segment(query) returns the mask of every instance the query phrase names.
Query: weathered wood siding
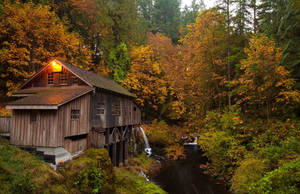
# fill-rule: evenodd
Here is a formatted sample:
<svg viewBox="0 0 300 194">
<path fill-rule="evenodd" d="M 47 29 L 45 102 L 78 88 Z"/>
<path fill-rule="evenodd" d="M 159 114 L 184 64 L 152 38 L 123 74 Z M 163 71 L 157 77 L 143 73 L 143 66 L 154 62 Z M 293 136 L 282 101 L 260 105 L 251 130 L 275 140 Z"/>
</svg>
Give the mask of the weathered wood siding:
<svg viewBox="0 0 300 194">
<path fill-rule="evenodd" d="M 66 138 L 64 141 L 64 148 L 71 153 L 75 153 L 81 151 L 83 151 L 87 149 L 87 138 L 85 135 L 85 137 L 76 139 Z"/>
<path fill-rule="evenodd" d="M 70 102 L 58 108 L 58 128 L 60 132 L 61 132 L 63 137 L 67 137 L 79 135 L 86 134 L 89 132 L 90 126 L 89 120 L 90 116 L 90 94 L 87 94 Z M 71 110 L 80 110 L 80 115 L 79 119 L 71 119 Z"/>
<path fill-rule="evenodd" d="M 11 122 L 12 123 L 11 130 L 11 139 L 10 137 L 11 144 L 22 146 L 32 146 L 51 147 L 55 147 L 64 146 L 65 141 L 65 137 L 76 136 L 84 134 L 88 134 L 89 130 L 90 102 L 90 96 L 91 95 L 87 94 L 70 102 L 62 106 L 57 110 L 35 110 L 36 116 L 36 121 L 32 122 L 30 118 L 31 110 L 13 110 L 13 114 Z M 80 110 L 80 116 L 78 120 L 71 120 L 71 110 L 73 109 Z"/>
<path fill-rule="evenodd" d="M 138 107 L 134 104 L 132 99 L 127 98 L 111 94 L 100 92 L 98 91 L 94 94 L 92 94 L 91 101 L 91 127 L 100 128 L 109 128 L 121 126 L 140 124 L 141 120 L 141 113 Z M 104 114 L 98 115 L 96 113 L 97 109 L 96 111 L 97 105 L 99 103 L 104 103 L 105 111 L 104 109 Z M 120 115 L 113 115 L 112 112 L 112 106 L 115 104 L 120 104 L 120 111 L 121 109 Z"/>
<path fill-rule="evenodd" d="M 36 121 L 31 121 L 30 118 L 31 111 L 25 110 L 13 110 L 12 123 L 10 141 L 11 144 L 22 146 L 34 146 L 49 147 L 53 147 L 62 146 L 62 134 L 58 132 L 57 122 L 58 120 L 56 110 L 39 110 L 35 111 L 36 115 Z"/>
<path fill-rule="evenodd" d="M 90 139 L 91 147 L 100 148 L 104 147 L 105 143 L 106 143 L 106 139 L 105 134 L 104 132 L 98 132 L 94 130 L 91 130 L 90 135 Z"/>
<path fill-rule="evenodd" d="M 0 133 L 8 133 L 10 132 L 11 124 L 11 117 L 0 117 Z"/>
</svg>

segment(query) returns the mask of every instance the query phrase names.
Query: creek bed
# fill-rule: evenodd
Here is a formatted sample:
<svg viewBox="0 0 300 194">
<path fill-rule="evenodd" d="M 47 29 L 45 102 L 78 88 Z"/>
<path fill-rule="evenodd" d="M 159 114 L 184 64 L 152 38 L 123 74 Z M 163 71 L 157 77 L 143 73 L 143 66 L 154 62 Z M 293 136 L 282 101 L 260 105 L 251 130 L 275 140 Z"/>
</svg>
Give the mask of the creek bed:
<svg viewBox="0 0 300 194">
<path fill-rule="evenodd" d="M 182 160 L 176 161 L 168 161 L 162 162 L 162 169 L 150 180 L 152 181 L 163 189 L 170 194 L 231 194 L 226 188 L 224 183 L 215 179 L 209 175 L 204 173 L 204 170 L 200 168 L 200 164 L 206 164 L 206 158 L 202 157 L 198 150 L 185 148 L 187 158 Z"/>
</svg>

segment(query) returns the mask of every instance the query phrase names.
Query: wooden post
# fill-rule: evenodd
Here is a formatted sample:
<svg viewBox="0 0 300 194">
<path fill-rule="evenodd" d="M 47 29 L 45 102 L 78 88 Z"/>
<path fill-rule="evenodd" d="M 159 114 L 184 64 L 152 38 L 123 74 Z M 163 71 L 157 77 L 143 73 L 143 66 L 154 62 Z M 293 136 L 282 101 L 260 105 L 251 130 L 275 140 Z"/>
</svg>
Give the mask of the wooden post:
<svg viewBox="0 0 300 194">
<path fill-rule="evenodd" d="M 89 149 L 91 147 L 90 144 L 91 146 L 90 141 L 90 135 L 91 131 L 90 130 L 87 136 L 87 140 L 86 144 L 87 142 L 86 149 Z"/>
<path fill-rule="evenodd" d="M 123 155 L 124 151 L 123 153 L 123 140 L 119 142 L 120 146 L 119 155 L 119 166 L 123 166 L 124 163 L 123 158 L 124 158 Z"/>
<path fill-rule="evenodd" d="M 112 145 L 113 145 L 112 148 L 112 160 L 113 166 L 116 166 L 116 162 L 117 152 L 117 146 L 115 141 Z"/>
<path fill-rule="evenodd" d="M 124 142 L 124 165 L 127 165 L 128 159 L 128 139 L 125 139 Z"/>
<path fill-rule="evenodd" d="M 110 134 L 109 133 L 109 128 L 107 128 L 105 134 L 105 144 L 108 145 L 110 144 L 109 139 Z"/>
</svg>

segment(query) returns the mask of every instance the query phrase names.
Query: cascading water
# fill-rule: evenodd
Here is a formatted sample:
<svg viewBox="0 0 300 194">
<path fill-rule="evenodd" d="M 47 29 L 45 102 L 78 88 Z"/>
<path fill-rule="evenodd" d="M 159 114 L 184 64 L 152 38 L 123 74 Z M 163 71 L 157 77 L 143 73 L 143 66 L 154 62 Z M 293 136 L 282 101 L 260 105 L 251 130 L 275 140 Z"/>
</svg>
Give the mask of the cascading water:
<svg viewBox="0 0 300 194">
<path fill-rule="evenodd" d="M 151 156 L 152 152 L 152 150 L 150 146 L 146 135 L 142 127 L 139 127 L 140 131 L 142 132 L 144 141 L 145 143 L 145 147 L 144 151 L 145 151 L 148 157 Z"/>
</svg>

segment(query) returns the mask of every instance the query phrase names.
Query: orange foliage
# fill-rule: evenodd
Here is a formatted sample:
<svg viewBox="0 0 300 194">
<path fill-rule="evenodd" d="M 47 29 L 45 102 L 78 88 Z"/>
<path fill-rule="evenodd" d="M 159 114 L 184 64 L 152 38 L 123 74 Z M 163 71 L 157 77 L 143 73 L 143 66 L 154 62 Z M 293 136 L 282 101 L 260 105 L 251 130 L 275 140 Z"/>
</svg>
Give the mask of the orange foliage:
<svg viewBox="0 0 300 194">
<path fill-rule="evenodd" d="M 264 36 L 258 37 L 254 36 L 250 39 L 249 48 L 244 49 L 247 55 L 247 59 L 241 61 L 241 69 L 243 72 L 238 80 L 233 81 L 233 84 L 237 86 L 236 93 L 238 94 L 238 98 L 237 102 L 244 107 L 252 106 L 257 113 L 257 109 L 263 110 L 265 115 L 270 116 L 271 113 L 276 111 L 279 107 L 283 108 L 287 106 L 283 106 L 296 102 L 300 102 L 300 96 L 299 91 L 293 90 L 293 86 L 296 80 L 289 78 L 289 73 L 284 67 L 279 65 L 282 55 L 281 49 L 275 47 L 275 43 Z"/>
<path fill-rule="evenodd" d="M 195 23 L 187 26 L 188 32 L 186 36 L 181 41 L 183 45 L 181 51 L 181 55 L 185 69 L 183 83 L 184 81 L 184 86 L 183 95 L 187 105 L 190 110 L 189 118 L 193 119 L 204 115 L 207 110 L 214 108 L 221 108 L 226 102 L 227 90 L 225 86 L 226 82 L 226 65 L 224 61 L 226 55 L 224 46 L 226 38 L 225 39 L 224 17 L 218 13 L 213 11 L 203 11 L 197 16 Z"/>
<path fill-rule="evenodd" d="M 1 40 L 0 47 L 1 78 L 3 78 L 6 83 L 6 89 L 9 94 L 28 78 L 36 71 L 48 62 L 50 58 L 56 57 L 74 64 L 80 64 L 81 67 L 86 67 L 90 61 L 91 54 L 89 50 L 83 47 L 83 44 L 78 34 L 69 32 L 65 24 L 58 19 L 54 12 L 50 11 L 50 7 L 32 3 L 33 2 L 25 3 L 5 1 L 0 8 L 3 12 L 0 17 L 0 36 Z"/>
<path fill-rule="evenodd" d="M 123 83 L 128 89 L 137 95 L 137 100 L 140 105 L 148 110 L 152 110 L 160 115 L 165 114 L 174 119 L 180 118 L 180 115 L 184 113 L 185 109 L 182 105 L 174 87 L 172 80 L 178 80 L 174 75 L 172 71 L 176 52 L 176 48 L 172 44 L 170 39 L 160 34 L 152 35 L 154 34 L 149 34 L 148 44 L 146 46 L 142 46 L 135 48 L 131 51 L 131 69 Z"/>
</svg>

